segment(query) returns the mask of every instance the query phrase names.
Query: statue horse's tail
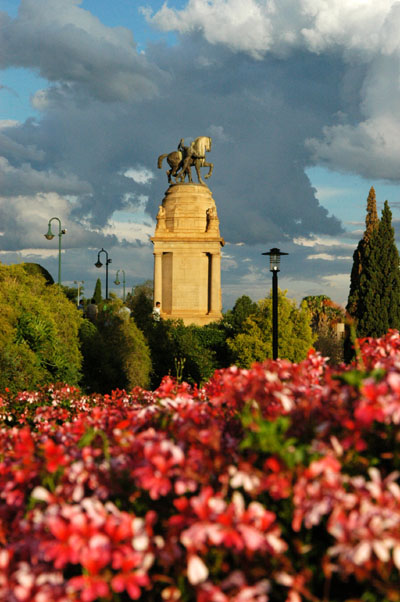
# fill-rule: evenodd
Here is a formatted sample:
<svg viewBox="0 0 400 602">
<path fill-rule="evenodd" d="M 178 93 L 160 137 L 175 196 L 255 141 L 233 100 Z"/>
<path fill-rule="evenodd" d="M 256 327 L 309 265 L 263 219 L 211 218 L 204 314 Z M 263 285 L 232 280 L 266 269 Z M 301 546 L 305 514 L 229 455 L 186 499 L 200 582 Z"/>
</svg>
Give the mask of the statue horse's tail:
<svg viewBox="0 0 400 602">
<path fill-rule="evenodd" d="M 157 164 L 158 168 L 160 168 L 162 167 L 162 163 L 164 159 L 165 158 L 167 157 L 169 153 L 165 153 L 167 154 L 160 155 L 158 158 L 158 160 Z"/>
</svg>

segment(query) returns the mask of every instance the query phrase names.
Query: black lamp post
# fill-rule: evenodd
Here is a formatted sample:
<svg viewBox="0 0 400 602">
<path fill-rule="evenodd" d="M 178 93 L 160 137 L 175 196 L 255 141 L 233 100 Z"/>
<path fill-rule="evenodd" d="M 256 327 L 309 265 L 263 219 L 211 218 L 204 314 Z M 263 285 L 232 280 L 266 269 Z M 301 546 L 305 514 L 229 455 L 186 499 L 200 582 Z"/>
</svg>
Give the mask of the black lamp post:
<svg viewBox="0 0 400 602">
<path fill-rule="evenodd" d="M 274 360 L 278 359 L 278 273 L 280 270 L 280 257 L 283 255 L 287 255 L 289 253 L 281 252 L 279 248 L 273 248 L 269 250 L 271 251 L 261 254 L 270 256 L 270 270 L 272 273 L 272 335 L 272 351 Z"/>
<path fill-rule="evenodd" d="M 108 266 L 112 261 L 113 260 L 108 258 L 108 253 L 103 247 L 98 253 L 98 259 L 96 263 L 94 264 L 97 268 L 101 268 L 103 264 L 100 261 L 100 255 L 101 253 L 105 253 L 106 257 L 106 301 L 108 298 Z"/>
<path fill-rule="evenodd" d="M 66 234 L 66 229 L 62 229 L 61 220 L 57 217 L 52 217 L 48 223 L 48 232 L 44 235 L 47 240 L 52 240 L 55 236 L 51 229 L 51 223 L 54 219 L 58 221 L 59 229 L 58 235 L 59 239 L 58 250 L 58 285 L 61 285 L 61 243 L 62 235 Z"/>
</svg>

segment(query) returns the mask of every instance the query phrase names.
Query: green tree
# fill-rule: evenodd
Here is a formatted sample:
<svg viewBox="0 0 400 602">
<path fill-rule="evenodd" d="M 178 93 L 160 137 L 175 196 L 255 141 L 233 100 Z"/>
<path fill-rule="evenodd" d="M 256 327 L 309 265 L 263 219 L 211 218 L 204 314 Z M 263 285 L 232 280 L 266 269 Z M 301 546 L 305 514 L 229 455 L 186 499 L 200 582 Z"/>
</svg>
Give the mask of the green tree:
<svg viewBox="0 0 400 602">
<path fill-rule="evenodd" d="M 79 312 L 65 296 L 57 285 L 49 285 L 41 274 L 32 275 L 21 265 L 4 266 L 0 264 L 0 354 L 0 390 L 7 387 L 14 391 L 27 388 L 31 389 L 51 382 L 62 381 L 72 385 L 78 384 L 82 359 L 79 347 L 78 331 L 82 319 Z"/>
<path fill-rule="evenodd" d="M 239 366 L 247 368 L 254 362 L 259 362 L 272 357 L 272 297 L 270 296 L 265 299 L 258 301 L 258 311 L 244 321 L 242 331 L 227 340 L 232 356 L 232 361 Z M 312 346 L 314 339 L 310 325 L 310 315 L 305 302 L 298 308 L 295 301 L 286 298 L 286 292 L 278 291 L 278 298 L 279 334 L 278 345 L 279 357 L 288 359 L 294 362 L 298 362 L 305 358 L 308 351 Z"/>
<path fill-rule="evenodd" d="M 78 287 L 70 287 L 65 285 L 61 285 L 61 288 L 63 292 L 68 299 L 75 304 L 77 304 L 78 291 Z M 84 286 L 80 287 L 80 298 L 82 298 L 82 294 L 84 290 Z"/>
<path fill-rule="evenodd" d="M 142 283 L 137 285 L 133 288 L 133 292 L 129 294 L 132 297 L 138 296 L 139 294 L 143 293 L 149 301 L 153 304 L 153 281 L 149 279 Z"/>
<path fill-rule="evenodd" d="M 178 323 L 170 332 L 175 350 L 175 357 L 178 362 L 183 360 L 182 371 L 182 378 L 188 382 L 200 385 L 209 380 L 217 367 L 215 353 L 210 343 L 212 338 L 206 335 L 212 332 L 204 326 L 198 326 L 193 324 L 186 326 L 182 323 Z"/>
<path fill-rule="evenodd" d="M 215 349 L 209 343 L 211 339 L 218 345 L 211 331 L 204 327 L 193 325 L 185 326 L 182 320 L 162 320 L 158 322 L 153 321 L 148 332 L 148 339 L 151 352 L 153 369 L 152 382 L 153 389 L 158 386 L 163 376 L 169 374 L 192 384 L 201 384 L 208 380 L 218 366 Z"/>
<path fill-rule="evenodd" d="M 127 319 L 119 312 L 122 306 L 121 300 L 114 298 L 101 305 L 96 325 L 84 319 L 80 331 L 83 359 L 83 377 L 81 383 L 82 387 L 89 392 L 108 393 L 117 388 L 130 390 L 136 386 L 148 387 L 150 381 L 151 365 L 150 351 L 144 336 L 132 319 Z"/>
<path fill-rule="evenodd" d="M 362 337 L 367 336 L 379 337 L 385 334 L 391 328 L 400 329 L 400 263 L 399 254 L 395 243 L 394 230 L 392 226 L 392 215 L 387 201 L 386 200 L 379 225 L 374 231 L 366 247 L 364 260 L 360 278 L 360 296 L 355 316 L 357 321 L 356 327 L 358 336 Z"/>
<path fill-rule="evenodd" d="M 258 309 L 257 303 L 253 301 L 246 294 L 237 299 L 232 309 L 227 311 L 224 315 L 224 321 L 229 330 L 230 329 L 232 333 L 239 333 L 242 329 L 245 320 L 252 315 L 257 313 Z"/>
<path fill-rule="evenodd" d="M 48 284 L 54 284 L 54 280 L 50 273 L 42 266 L 41 265 L 37 263 L 26 262 L 21 264 L 20 264 L 26 271 L 28 273 L 35 276 L 39 275 L 43 276 Z"/>
<path fill-rule="evenodd" d="M 350 316 L 354 318 L 357 336 L 381 336 L 386 333 L 389 328 L 400 328 L 400 316 L 399 312 L 400 292 L 399 256 L 395 242 L 391 211 L 386 200 L 380 222 L 377 217 L 375 191 L 371 188 L 367 203 L 366 227 L 363 237 L 360 241 L 353 257 L 350 291 L 347 306 Z M 347 359 L 351 359 L 351 351 L 346 353 Z M 346 348 L 351 347 L 346 343 Z"/>
<path fill-rule="evenodd" d="M 357 318 L 360 313 L 360 304 L 362 304 L 362 297 L 360 297 L 361 287 L 361 276 L 368 252 L 369 245 L 374 233 L 379 228 L 379 222 L 376 205 L 376 196 L 374 188 L 371 186 L 367 200 L 367 210 L 365 222 L 366 227 L 362 238 L 359 242 L 357 247 L 353 255 L 353 264 L 351 273 L 350 290 L 346 308 L 350 315 Z"/>
<path fill-rule="evenodd" d="M 148 280 L 143 283 L 134 287 L 133 294 L 128 294 L 126 302 L 126 305 L 130 308 L 136 324 L 144 332 L 146 336 L 148 336 L 153 322 L 152 316 L 153 302 L 153 284 L 152 280 Z"/>
<path fill-rule="evenodd" d="M 101 279 L 99 278 L 97 278 L 93 295 L 93 299 L 94 299 L 96 304 L 98 305 L 101 303 L 102 299 L 102 294 Z"/>
<path fill-rule="evenodd" d="M 272 356 L 272 342 L 267 340 L 258 319 L 248 317 L 244 325 L 244 330 L 232 338 L 228 338 L 227 343 L 231 353 L 232 363 L 244 368 L 249 368 L 255 362 L 262 362 L 267 358 Z"/>
</svg>

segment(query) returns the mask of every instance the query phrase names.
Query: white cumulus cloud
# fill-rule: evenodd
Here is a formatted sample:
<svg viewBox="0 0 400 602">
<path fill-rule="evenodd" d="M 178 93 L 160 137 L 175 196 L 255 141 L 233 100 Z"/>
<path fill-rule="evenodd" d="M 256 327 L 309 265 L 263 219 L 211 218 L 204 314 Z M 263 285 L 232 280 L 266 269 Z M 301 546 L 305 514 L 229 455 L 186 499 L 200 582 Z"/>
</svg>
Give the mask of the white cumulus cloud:
<svg viewBox="0 0 400 602">
<path fill-rule="evenodd" d="M 400 3 L 395 0 L 190 0 L 182 9 L 171 8 L 167 1 L 155 15 L 147 11 L 147 19 L 162 30 L 174 30 L 186 36 L 199 31 L 210 44 L 220 44 L 235 52 L 243 52 L 260 61 L 268 54 L 286 56 L 300 49 L 313 53 L 339 55 L 350 70 L 355 65 L 362 65 L 366 72 L 359 91 L 358 106 L 359 115 L 357 120 L 343 112 L 337 113 L 338 124 L 326 126 L 321 136 L 310 138 L 307 147 L 314 163 L 374 178 L 400 180 L 400 119 L 398 108 L 400 101 Z"/>
</svg>

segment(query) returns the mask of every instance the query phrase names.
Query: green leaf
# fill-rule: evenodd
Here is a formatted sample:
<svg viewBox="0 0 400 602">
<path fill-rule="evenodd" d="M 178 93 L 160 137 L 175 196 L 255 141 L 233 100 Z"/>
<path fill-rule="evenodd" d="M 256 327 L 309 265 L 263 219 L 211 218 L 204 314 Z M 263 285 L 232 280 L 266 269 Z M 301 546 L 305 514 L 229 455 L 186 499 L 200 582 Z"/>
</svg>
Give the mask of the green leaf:
<svg viewBox="0 0 400 602">
<path fill-rule="evenodd" d="M 368 378 L 373 378 L 376 382 L 380 382 L 384 377 L 386 373 L 384 369 L 375 369 L 369 372 L 358 370 L 354 370 L 341 374 L 335 375 L 331 378 L 343 383 L 354 387 L 360 389 L 364 381 Z"/>
<path fill-rule="evenodd" d="M 301 463 L 308 464 L 311 456 L 308 450 L 308 446 L 301 443 L 295 438 L 287 435 L 291 422 L 289 418 L 284 416 L 280 416 L 273 421 L 267 420 L 258 415 L 254 415 L 250 406 L 247 406 L 242 414 L 242 423 L 245 430 L 245 435 L 240 447 L 242 449 L 249 449 L 260 452 L 265 454 L 278 456 L 290 469 Z"/>
</svg>

